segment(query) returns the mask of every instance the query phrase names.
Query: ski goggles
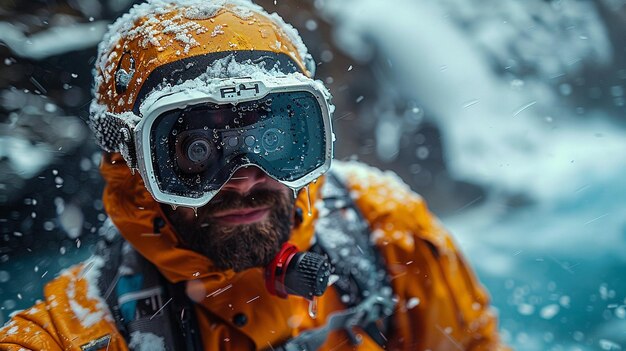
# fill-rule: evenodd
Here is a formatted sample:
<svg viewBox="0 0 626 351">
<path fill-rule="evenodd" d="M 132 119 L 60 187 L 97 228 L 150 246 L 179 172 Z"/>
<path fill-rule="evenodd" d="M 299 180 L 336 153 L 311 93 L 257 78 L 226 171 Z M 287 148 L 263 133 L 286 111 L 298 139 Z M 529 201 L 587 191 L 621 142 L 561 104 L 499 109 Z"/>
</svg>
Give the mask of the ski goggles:
<svg viewBox="0 0 626 351">
<path fill-rule="evenodd" d="M 291 75 L 263 80 L 247 78 L 224 79 L 208 87 L 168 93 L 156 98 L 149 98 L 149 103 L 144 103 L 140 109 L 142 117 L 130 133 L 130 138 L 122 136 L 128 143 L 120 145 L 120 149 L 131 167 L 139 170 L 148 190 L 158 202 L 179 206 L 199 207 L 209 202 L 238 169 L 249 166 L 257 166 L 271 177 L 295 191 L 300 189 L 326 172 L 330 166 L 333 153 L 333 139 L 327 90 L 311 80 Z"/>
</svg>

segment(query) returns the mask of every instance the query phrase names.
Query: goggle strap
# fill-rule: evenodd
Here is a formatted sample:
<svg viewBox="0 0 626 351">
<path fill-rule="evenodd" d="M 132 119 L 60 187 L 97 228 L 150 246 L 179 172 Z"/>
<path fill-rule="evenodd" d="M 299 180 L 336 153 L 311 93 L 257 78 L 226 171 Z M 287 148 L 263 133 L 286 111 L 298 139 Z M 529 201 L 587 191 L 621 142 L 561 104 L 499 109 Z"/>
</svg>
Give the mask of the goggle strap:
<svg viewBox="0 0 626 351">
<path fill-rule="evenodd" d="M 130 169 L 138 169 L 136 148 L 135 147 L 135 128 L 141 119 L 131 112 L 127 112 L 120 114 L 105 112 L 104 116 L 100 116 L 99 125 L 100 131 L 96 134 L 97 142 L 105 151 L 112 152 L 120 152 L 127 163 Z"/>
</svg>

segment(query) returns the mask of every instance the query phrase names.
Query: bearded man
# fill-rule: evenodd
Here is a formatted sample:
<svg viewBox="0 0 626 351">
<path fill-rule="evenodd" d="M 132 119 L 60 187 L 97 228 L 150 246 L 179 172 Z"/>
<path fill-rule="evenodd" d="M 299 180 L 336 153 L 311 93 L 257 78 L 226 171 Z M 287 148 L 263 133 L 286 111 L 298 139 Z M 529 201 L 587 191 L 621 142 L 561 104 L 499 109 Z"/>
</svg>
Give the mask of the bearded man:
<svg viewBox="0 0 626 351">
<path fill-rule="evenodd" d="M 152 0 L 134 7 L 112 25 L 99 47 L 90 120 L 97 142 L 105 150 L 100 169 L 107 183 L 103 198 L 108 217 L 97 256 L 65 271 L 46 286 L 43 301 L 17 314 L 0 330 L 0 350 L 319 350 L 502 350 L 488 298 L 446 232 L 428 210 L 423 200 L 393 175 L 356 163 L 331 162 L 333 146 L 331 95 L 321 82 L 313 80 L 315 65 L 296 31 L 279 17 L 245 0 Z"/>
</svg>

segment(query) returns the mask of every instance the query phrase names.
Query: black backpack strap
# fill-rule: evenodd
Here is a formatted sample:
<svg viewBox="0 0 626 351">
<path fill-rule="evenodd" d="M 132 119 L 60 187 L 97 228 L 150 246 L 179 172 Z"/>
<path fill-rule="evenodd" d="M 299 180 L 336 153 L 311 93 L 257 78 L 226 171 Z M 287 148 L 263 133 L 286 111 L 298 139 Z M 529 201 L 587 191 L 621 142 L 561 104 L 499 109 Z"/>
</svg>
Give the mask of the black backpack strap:
<svg viewBox="0 0 626 351">
<path fill-rule="evenodd" d="M 317 350 L 326 340 L 330 331 L 345 330 L 354 344 L 359 342 L 352 329 L 357 326 L 361 328 L 376 342 L 383 348 L 386 344 L 385 335 L 390 328 L 390 320 L 395 304 L 389 278 L 382 258 L 370 240 L 371 231 L 367 222 L 350 196 L 348 188 L 330 171 L 326 176 L 326 182 L 322 189 L 322 206 L 316 225 L 316 241 L 311 250 L 327 256 L 338 279 L 333 286 L 339 293 L 342 301 L 347 308 L 329 315 L 326 325 L 319 328 L 305 331 L 278 348 L 285 351 Z"/>
<path fill-rule="evenodd" d="M 133 336 L 136 332 L 143 333 L 150 333 L 162 340 L 166 351 L 191 350 L 201 350 L 202 346 L 192 303 L 184 293 L 184 283 L 176 284 L 169 284 L 155 267 L 132 248 L 119 234 L 111 222 L 107 221 L 102 229 L 105 239 L 98 244 L 98 253 L 107 263 L 101 272 L 100 279 L 98 285 L 113 315 L 118 329 L 126 340 L 129 347 L 133 346 Z"/>
<path fill-rule="evenodd" d="M 382 346 L 386 344 L 385 335 L 389 329 L 390 317 L 395 306 L 393 299 L 393 292 L 383 259 L 371 240 L 371 230 L 367 221 L 351 197 L 347 186 L 332 172 L 328 172 L 325 185 L 322 190 L 323 208 L 327 215 L 320 218 L 317 223 L 316 232 L 317 243 L 328 257 L 335 270 L 334 274 L 340 276 L 334 286 L 341 295 L 342 301 L 350 308 L 357 307 L 368 300 L 364 305 L 373 305 L 367 309 L 368 315 L 360 326 L 365 330 L 372 339 Z"/>
<path fill-rule="evenodd" d="M 117 229 L 108 217 L 98 231 L 103 240 L 98 241 L 96 245 L 96 255 L 102 257 L 105 263 L 101 270 L 98 285 L 102 297 L 106 302 L 115 320 L 118 331 L 128 340 L 128 335 L 125 324 L 123 323 L 117 300 L 117 296 L 115 290 L 120 274 L 119 268 L 121 264 L 122 254 L 122 245 L 124 241 L 119 233 Z"/>
<path fill-rule="evenodd" d="M 355 335 L 352 328 L 357 327 L 361 327 L 375 340 L 380 339 L 381 332 L 376 329 L 379 334 L 379 338 L 375 339 L 370 330 L 364 327 L 384 317 L 384 313 L 380 312 L 385 309 L 389 309 L 393 310 L 393 305 L 387 302 L 387 298 L 378 293 L 374 293 L 357 305 L 348 309 L 332 313 L 328 316 L 327 323 L 321 327 L 305 331 L 278 347 L 273 348 L 274 351 L 311 351 L 318 350 L 327 339 L 330 332 L 339 330 L 343 330 L 347 332 L 351 340 L 352 344 L 359 344 L 360 340 Z M 386 342 L 378 344 L 384 349 Z"/>
</svg>

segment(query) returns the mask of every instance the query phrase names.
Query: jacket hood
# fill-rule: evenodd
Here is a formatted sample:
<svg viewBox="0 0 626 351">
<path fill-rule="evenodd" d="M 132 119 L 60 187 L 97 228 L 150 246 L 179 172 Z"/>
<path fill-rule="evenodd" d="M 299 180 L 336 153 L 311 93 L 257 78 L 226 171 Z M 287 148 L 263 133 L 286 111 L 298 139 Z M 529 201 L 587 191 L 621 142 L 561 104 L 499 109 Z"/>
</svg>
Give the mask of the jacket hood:
<svg viewBox="0 0 626 351">
<path fill-rule="evenodd" d="M 132 174 L 120 153 L 106 153 L 102 159 L 100 170 L 106 182 L 103 197 L 105 210 L 121 234 L 141 255 L 154 264 L 169 281 L 175 283 L 194 279 L 209 280 L 220 283 L 232 278 L 236 273 L 231 270 L 225 271 L 217 269 L 209 258 L 193 251 L 183 248 L 173 228 L 162 211 L 160 204 L 156 202 L 146 189 L 141 177 L 138 173 Z M 295 205 L 302 209 L 304 214 L 302 223 L 292 230 L 290 241 L 303 251 L 310 247 L 314 232 L 314 222 L 319 215 L 314 205 L 319 197 L 319 191 L 323 182 L 323 177 L 309 185 L 309 196 L 306 191 L 300 191 Z M 311 215 L 307 215 L 310 207 Z"/>
</svg>

